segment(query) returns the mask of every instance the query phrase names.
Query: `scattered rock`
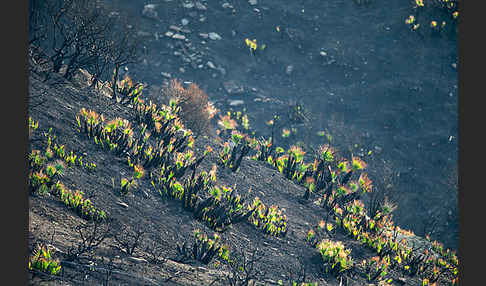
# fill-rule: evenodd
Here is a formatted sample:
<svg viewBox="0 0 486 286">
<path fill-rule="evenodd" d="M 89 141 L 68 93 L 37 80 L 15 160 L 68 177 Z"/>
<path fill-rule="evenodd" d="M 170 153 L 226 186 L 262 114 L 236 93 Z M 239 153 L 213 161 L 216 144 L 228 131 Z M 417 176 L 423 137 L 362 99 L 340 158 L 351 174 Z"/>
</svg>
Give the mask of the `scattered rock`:
<svg viewBox="0 0 486 286">
<path fill-rule="evenodd" d="M 289 65 L 287 66 L 285 71 L 287 75 L 291 75 L 291 72 L 292 74 L 294 68 L 293 65 Z"/>
<path fill-rule="evenodd" d="M 205 39 L 206 39 L 210 36 L 206 33 L 201 33 L 198 35 Z"/>
<path fill-rule="evenodd" d="M 457 69 L 457 64 L 455 63 L 453 63 L 451 64 L 452 68 Z"/>
<path fill-rule="evenodd" d="M 142 15 L 146 17 L 151 19 L 158 20 L 158 12 L 155 10 L 156 6 L 155 4 L 148 4 L 146 5 L 145 5 L 142 11 Z"/>
<path fill-rule="evenodd" d="M 148 261 L 147 260 L 143 258 L 140 258 L 129 256 L 128 255 L 127 260 L 128 260 L 135 263 L 148 263 Z"/>
<path fill-rule="evenodd" d="M 209 60 L 206 64 L 209 68 L 214 69 L 216 69 L 216 66 L 210 61 Z"/>
<path fill-rule="evenodd" d="M 185 40 L 186 38 L 184 35 L 180 34 L 175 34 L 171 37 L 174 39 Z"/>
<path fill-rule="evenodd" d="M 181 73 L 184 73 L 185 71 L 186 70 L 182 67 L 180 67 L 179 70 Z"/>
<path fill-rule="evenodd" d="M 212 40 L 220 40 L 223 38 L 220 35 L 214 32 L 210 32 L 208 35 L 208 37 Z"/>
<path fill-rule="evenodd" d="M 125 202 L 118 201 L 117 204 L 125 208 L 128 208 L 129 207 L 128 204 L 124 203 Z"/>
<path fill-rule="evenodd" d="M 241 94 L 244 93 L 244 88 L 240 85 L 239 85 L 233 80 L 228 80 L 230 81 L 223 82 L 223 86 L 226 92 L 231 95 Z"/>
<path fill-rule="evenodd" d="M 166 78 L 171 78 L 171 74 L 170 73 L 162 72 L 161 71 L 161 75 Z"/>
<path fill-rule="evenodd" d="M 182 30 L 183 29 L 179 27 L 174 25 L 170 25 L 169 28 L 171 30 L 173 30 L 177 32 L 181 32 Z"/>
<path fill-rule="evenodd" d="M 321 52 L 320 50 L 320 55 L 323 56 L 327 56 L 327 53 L 326 52 L 322 50 Z"/>
<path fill-rule="evenodd" d="M 244 101 L 242 100 L 230 100 L 229 103 L 230 106 L 236 106 L 243 105 L 244 103 Z"/>
<path fill-rule="evenodd" d="M 181 19 L 181 23 L 184 27 L 185 26 L 189 24 L 189 20 L 185 18 Z"/>
<path fill-rule="evenodd" d="M 226 2 L 222 4 L 222 8 L 229 9 L 233 9 L 234 8 L 230 3 Z"/>
<path fill-rule="evenodd" d="M 250 5 L 257 5 L 258 1 L 256 0 L 250 0 L 248 1 Z"/>
<path fill-rule="evenodd" d="M 188 3 L 182 3 L 182 5 L 184 8 L 191 9 L 195 6 L 195 4 L 191 2 L 186 2 Z"/>
<path fill-rule="evenodd" d="M 195 5 L 196 9 L 204 11 L 207 10 L 207 7 L 203 4 L 199 2 L 196 2 Z"/>
</svg>

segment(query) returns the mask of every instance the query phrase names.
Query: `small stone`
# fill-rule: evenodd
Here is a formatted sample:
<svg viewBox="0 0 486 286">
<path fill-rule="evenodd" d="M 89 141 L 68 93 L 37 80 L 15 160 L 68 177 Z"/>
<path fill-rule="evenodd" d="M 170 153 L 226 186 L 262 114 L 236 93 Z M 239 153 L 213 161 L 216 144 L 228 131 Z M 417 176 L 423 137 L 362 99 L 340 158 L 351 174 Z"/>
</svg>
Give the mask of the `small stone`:
<svg viewBox="0 0 486 286">
<path fill-rule="evenodd" d="M 220 35 L 214 32 L 210 32 L 208 35 L 208 37 L 212 40 L 220 40 L 223 38 Z"/>
<path fill-rule="evenodd" d="M 145 259 L 143 258 L 139 258 L 130 256 L 126 258 L 128 259 L 126 260 L 128 260 L 135 263 L 147 263 L 149 262 Z"/>
<path fill-rule="evenodd" d="M 186 3 L 184 3 L 181 5 L 185 8 L 190 9 L 194 7 L 195 5 L 194 3 L 190 2 Z"/>
<path fill-rule="evenodd" d="M 180 34 L 175 34 L 171 37 L 174 39 L 185 40 L 186 38 L 184 35 Z"/>
<path fill-rule="evenodd" d="M 216 66 L 210 61 L 209 60 L 206 64 L 209 68 L 214 69 L 216 69 Z"/>
<path fill-rule="evenodd" d="M 186 70 L 182 67 L 180 67 L 179 70 L 181 73 L 184 73 L 185 71 Z"/>
<path fill-rule="evenodd" d="M 453 63 L 451 64 L 452 68 L 457 69 L 457 64 L 455 63 Z"/>
<path fill-rule="evenodd" d="M 206 39 L 210 36 L 206 33 L 201 33 L 198 35 L 205 39 Z"/>
<path fill-rule="evenodd" d="M 222 4 L 222 8 L 229 9 L 233 9 L 234 8 L 230 3 L 226 2 Z"/>
<path fill-rule="evenodd" d="M 223 82 L 223 86 L 226 92 L 231 95 L 244 93 L 244 88 L 236 83 L 234 80 L 228 80 L 230 81 Z"/>
<path fill-rule="evenodd" d="M 374 148 L 377 152 L 381 152 L 382 150 L 382 148 L 378 146 L 374 146 Z"/>
<path fill-rule="evenodd" d="M 156 10 L 155 11 L 156 5 L 154 4 L 148 4 L 146 5 L 145 5 L 142 11 L 142 15 L 148 18 L 149 18 L 153 19 L 158 20 L 158 14 Z"/>
<path fill-rule="evenodd" d="M 257 5 L 258 3 L 258 1 L 256 0 L 250 0 L 248 1 L 250 5 Z"/>
<path fill-rule="evenodd" d="M 162 72 L 161 73 L 162 76 L 167 78 L 171 78 L 171 74 L 170 73 Z"/>
<path fill-rule="evenodd" d="M 200 2 L 196 2 L 195 5 L 196 9 L 204 11 L 207 10 L 207 7 L 201 3 Z"/>
<path fill-rule="evenodd" d="M 234 106 L 243 105 L 244 103 L 244 101 L 242 100 L 230 100 L 229 103 L 230 106 Z"/>
<path fill-rule="evenodd" d="M 123 202 L 119 201 L 118 203 L 117 201 L 117 204 L 125 208 L 128 208 L 129 207 L 128 204 L 127 204 Z"/>
<path fill-rule="evenodd" d="M 169 28 L 169 29 L 173 30 L 177 32 L 181 32 L 182 30 L 183 29 L 179 27 L 174 25 L 170 25 Z"/>
<path fill-rule="evenodd" d="M 185 26 L 189 24 L 189 20 L 185 18 L 181 19 L 181 23 L 184 27 Z"/>
<path fill-rule="evenodd" d="M 327 53 L 324 51 L 320 51 L 320 55 L 323 56 L 327 56 Z"/>
<path fill-rule="evenodd" d="M 287 75 L 291 75 L 291 72 L 292 74 L 294 68 L 293 65 L 289 65 L 287 66 L 285 71 Z"/>
<path fill-rule="evenodd" d="M 183 54 L 179 51 L 174 51 L 173 55 L 175 56 L 179 56 Z"/>
</svg>

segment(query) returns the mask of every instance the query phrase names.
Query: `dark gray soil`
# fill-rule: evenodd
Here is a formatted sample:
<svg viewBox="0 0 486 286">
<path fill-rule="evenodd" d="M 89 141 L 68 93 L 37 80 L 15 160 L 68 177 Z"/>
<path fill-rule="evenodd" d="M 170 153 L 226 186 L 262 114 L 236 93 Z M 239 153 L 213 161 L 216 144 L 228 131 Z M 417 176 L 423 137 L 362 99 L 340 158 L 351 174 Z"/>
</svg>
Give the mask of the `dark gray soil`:
<svg viewBox="0 0 486 286">
<path fill-rule="evenodd" d="M 276 144 L 286 147 L 300 141 L 307 150 L 329 140 L 317 135 L 318 130 L 333 136 L 331 142 L 343 156 L 360 155 L 368 164 L 367 170 L 377 190 L 392 189 L 398 206 L 393 217 L 397 224 L 420 235 L 437 215 L 439 230 L 433 237 L 449 248 L 457 247 L 457 85 L 457 47 L 456 32 L 451 23 L 440 36 L 431 34 L 426 23 L 418 32 L 411 31 L 403 21 L 414 12 L 409 1 L 371 1 L 367 4 L 358 4 L 354 1 L 282 1 L 258 0 L 255 6 L 246 1 L 198 1 L 157 0 L 152 1 L 106 0 L 116 9 L 130 13 L 139 23 L 138 30 L 144 38 L 145 53 L 141 63 L 123 70 L 136 80 L 145 83 L 144 96 L 157 98 L 163 85 L 172 78 L 197 83 L 222 112 L 244 109 L 257 136 L 270 136 L 270 129 L 264 123 L 277 114 L 283 119 L 280 127 L 296 128 L 297 133 L 285 139 L 277 131 Z M 45 145 L 43 133 L 52 128 L 58 143 L 98 165 L 93 172 L 79 167 L 68 167 L 61 179 L 68 188 L 82 191 L 94 204 L 107 212 L 110 219 L 105 225 L 112 234 L 84 262 L 67 259 L 71 247 L 79 245 L 81 238 L 76 229 L 87 222 L 53 196 L 30 194 L 29 199 L 29 251 L 40 241 L 51 246 L 62 265 L 63 273 L 55 277 L 29 270 L 29 282 L 33 285 L 227 285 L 228 269 L 214 263 L 204 265 L 196 261 L 178 262 L 177 245 L 185 241 L 191 242 L 194 228 L 210 234 L 214 232 L 175 201 L 162 198 L 151 186 L 147 175 L 136 189 L 122 197 L 111 183 L 132 173 L 124 158 L 105 151 L 75 130 L 75 116 L 82 107 L 101 113 L 109 120 L 118 116 L 136 122 L 132 111 L 78 82 L 64 82 L 61 76 L 53 74 L 48 82 L 43 82 L 40 75 L 33 72 L 29 78 L 29 115 L 40 125 L 31 138 L 31 149 L 43 150 Z M 221 234 L 222 241 L 230 247 L 231 255 L 257 248 L 264 258 L 255 265 L 258 270 L 266 272 L 266 280 L 254 285 L 277 285 L 277 280 L 290 281 L 300 267 L 306 268 L 306 282 L 316 282 L 320 285 L 368 285 L 367 279 L 352 270 L 344 281 L 324 272 L 322 260 L 317 250 L 306 242 L 307 232 L 328 214 L 317 205 L 301 199 L 305 187 L 293 183 L 265 163 L 245 158 L 236 174 L 219 166 L 217 175 L 218 185 L 234 186 L 242 196 L 259 197 L 267 205 L 275 204 L 285 211 L 289 222 L 289 231 L 285 237 L 278 238 L 267 235 L 245 222 L 235 224 Z M 356 262 L 375 256 L 374 252 L 337 230 L 331 239 L 343 241 Z M 114 237 L 136 231 L 144 232 L 140 245 L 131 256 L 118 248 Z M 402 270 L 393 269 L 387 275 L 393 285 L 421 285 L 420 277 L 411 277 Z M 217 151 L 221 147 L 217 141 L 201 136 L 194 143 L 198 155 L 207 144 Z M 299 103 L 305 111 L 306 119 L 288 121 L 289 111 Z M 245 44 L 245 37 L 267 46 L 253 55 Z M 141 16 L 145 5 L 155 3 L 156 19 Z M 199 170 L 209 170 L 218 160 L 214 153 L 204 160 Z M 167 31 L 183 35 L 188 41 L 166 37 Z M 231 83 L 242 88 L 242 92 L 235 94 L 227 90 Z M 157 248 L 160 261 L 151 261 L 153 250 Z M 222 38 L 212 40 L 203 33 L 216 33 Z M 411 236 L 409 240 L 424 244 L 424 238 Z M 181 25 L 181 19 L 189 20 L 186 26 Z M 36 107 L 39 98 L 47 101 Z M 186 29 L 178 32 L 171 25 Z M 444 17 L 438 12 L 430 17 Z M 443 278 L 437 285 L 447 285 Z"/>
<path fill-rule="evenodd" d="M 369 162 L 375 184 L 380 187 L 392 187 L 397 195 L 398 208 L 395 213 L 395 221 L 423 236 L 424 228 L 431 223 L 423 219 L 438 216 L 442 230 L 432 237 L 443 240 L 449 247 L 457 248 L 457 198 L 455 184 L 457 180 L 457 72 L 457 32 L 448 15 L 438 10 L 430 9 L 417 16 L 411 1 L 282 1 L 260 0 L 253 6 L 247 1 L 200 1 L 207 9 L 202 11 L 191 1 L 140 1 L 112 0 L 113 8 L 130 14 L 139 21 L 139 29 L 147 35 L 143 41 L 146 53 L 142 64 L 128 67 L 128 73 L 137 80 L 152 85 L 154 91 L 168 80 L 161 72 L 184 81 L 196 82 L 222 111 L 247 109 L 252 127 L 259 134 L 270 136 L 269 129 L 263 124 L 277 114 L 286 115 L 291 104 L 301 104 L 309 113 L 309 123 L 297 126 L 298 133 L 289 140 L 277 144 L 301 141 L 314 146 L 325 141 L 315 133 L 323 130 L 333 136 L 333 144 L 341 150 L 358 154 L 373 151 Z M 428 26 L 430 19 L 437 20 L 445 19 L 449 23 L 440 35 L 434 34 Z M 265 44 L 266 48 L 253 55 L 245 44 L 245 38 L 256 39 L 258 44 Z M 403 21 L 411 14 L 416 15 L 422 26 L 417 32 L 412 31 Z M 242 94 L 229 94 L 222 83 L 233 81 L 245 90 Z M 156 4 L 157 19 L 142 16 L 144 4 Z M 213 32 L 221 36 L 220 40 L 205 39 L 199 34 Z M 173 39 L 164 35 L 168 31 L 184 35 L 186 40 Z M 243 100 L 245 104 L 233 107 L 228 104 L 235 100 Z M 171 24 L 187 30 L 180 32 L 170 29 Z M 182 26 L 182 19 L 188 20 L 188 25 Z M 292 66 L 292 72 L 286 73 L 287 66 Z"/>
<path fill-rule="evenodd" d="M 73 150 L 75 154 L 83 156 L 85 161 L 97 163 L 97 167 L 93 172 L 80 167 L 68 167 L 60 180 L 71 190 L 80 190 L 97 207 L 105 211 L 109 219 L 98 227 L 97 237 L 107 230 L 110 235 L 90 253 L 85 253 L 78 259 L 69 259 L 69 253 L 83 243 L 78 228 L 89 224 L 52 195 L 29 195 L 29 253 L 33 252 L 37 244 L 42 243 L 50 247 L 53 257 L 62 264 L 62 273 L 57 276 L 46 275 L 37 271 L 29 271 L 29 285 L 117 285 L 229 285 L 226 278 L 229 274 L 228 269 L 214 263 L 206 265 L 194 260 L 180 262 L 177 247 L 184 242 L 193 243 L 193 230 L 198 229 L 210 235 L 214 232 L 182 207 L 182 203 L 162 198 L 151 186 L 148 176 L 142 179 L 134 190 L 124 196 L 119 195 L 117 186 L 120 178 L 129 176 L 131 172 L 124 158 L 103 150 L 81 133 L 75 130 L 75 116 L 82 107 L 104 114 L 106 121 L 119 116 L 135 123 L 134 114 L 127 108 L 114 103 L 108 98 L 92 92 L 85 87 L 74 86 L 70 83 L 58 83 L 55 88 L 44 83 L 34 74 L 29 78 L 30 94 L 34 96 L 42 95 L 47 100 L 44 107 L 31 108 L 30 115 L 40 125 L 31 138 L 31 150 L 45 150 L 46 140 L 43 133 L 51 129 L 57 144 L 65 146 L 67 152 Z M 236 258 L 238 253 L 249 253 L 256 248 L 263 259 L 254 265 L 256 270 L 266 273 L 258 285 L 278 285 L 276 281 L 281 280 L 288 284 L 291 279 L 297 279 L 299 269 L 306 269 L 306 282 L 315 282 L 319 285 L 366 285 L 366 278 L 356 271 L 340 278 L 325 273 L 319 252 L 306 241 L 308 230 L 316 228 L 319 221 L 325 219 L 327 212 L 313 202 L 316 198 L 303 202 L 301 198 L 304 192 L 303 186 L 296 185 L 263 162 L 244 159 L 239 171 L 235 173 L 221 167 L 217 171 L 217 184 L 221 186 L 233 186 L 239 194 L 250 199 L 257 196 L 267 205 L 277 205 L 287 215 L 289 228 L 286 236 L 277 238 L 266 234 L 245 222 L 236 223 L 220 234 L 222 242 L 229 247 L 231 257 Z M 376 252 L 337 230 L 329 239 L 343 242 L 346 248 L 351 249 L 352 258 L 356 263 L 376 256 Z M 128 242 L 122 234 L 140 231 L 142 235 L 134 252 L 130 256 L 121 249 L 115 238 Z M 409 285 L 417 285 L 422 282 L 419 276 L 412 277 L 398 269 L 387 273 L 386 279 L 391 279 L 391 285 L 401 285 L 403 280 Z M 200 137 L 195 143 L 196 153 L 208 145 L 219 151 L 219 143 Z M 213 154 L 203 161 L 199 171 L 208 170 L 217 162 L 217 155 Z M 91 232 L 83 231 L 83 236 L 87 238 Z M 409 237 L 423 242 L 425 240 L 418 237 Z M 58 76 L 53 74 L 53 79 L 63 80 Z M 113 188 L 112 179 L 117 183 Z M 322 239 L 328 236 L 322 233 Z"/>
</svg>

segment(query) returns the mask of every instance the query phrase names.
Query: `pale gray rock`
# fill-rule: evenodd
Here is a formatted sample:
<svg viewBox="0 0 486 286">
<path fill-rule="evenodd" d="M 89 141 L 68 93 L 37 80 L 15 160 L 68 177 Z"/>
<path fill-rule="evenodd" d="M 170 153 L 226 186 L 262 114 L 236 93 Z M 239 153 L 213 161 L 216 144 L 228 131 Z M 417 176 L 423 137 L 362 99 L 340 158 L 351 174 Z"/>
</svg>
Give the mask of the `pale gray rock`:
<svg viewBox="0 0 486 286">
<path fill-rule="evenodd" d="M 244 93 L 244 88 L 233 80 L 231 80 L 223 82 L 223 86 L 226 92 L 231 95 L 241 94 Z"/>
<path fill-rule="evenodd" d="M 142 15 L 146 17 L 151 19 L 158 20 L 158 13 L 155 9 L 157 5 L 153 4 L 148 4 L 146 5 L 145 5 L 142 11 Z"/>
<path fill-rule="evenodd" d="M 223 38 L 220 35 L 214 32 L 210 32 L 208 35 L 208 37 L 212 40 L 220 40 Z"/>
</svg>

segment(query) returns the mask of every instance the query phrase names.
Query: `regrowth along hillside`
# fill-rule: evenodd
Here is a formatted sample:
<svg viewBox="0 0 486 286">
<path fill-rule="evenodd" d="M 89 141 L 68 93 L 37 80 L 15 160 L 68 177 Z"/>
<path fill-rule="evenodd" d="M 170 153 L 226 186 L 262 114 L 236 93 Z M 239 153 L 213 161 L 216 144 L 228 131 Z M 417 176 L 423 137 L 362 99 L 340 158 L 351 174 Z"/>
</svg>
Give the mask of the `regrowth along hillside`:
<svg viewBox="0 0 486 286">
<path fill-rule="evenodd" d="M 144 85 L 126 78 L 113 84 L 101 81 L 99 85 L 89 87 L 90 74 L 78 69 L 68 80 L 55 71 L 48 75 L 32 60 L 29 81 L 29 136 L 30 140 L 28 181 L 29 191 L 29 275 L 32 286 L 46 282 L 55 285 L 245 285 L 458 285 L 458 260 L 455 252 L 445 249 L 440 242 L 419 237 L 395 224 L 392 219 L 394 205 L 385 200 L 377 201 L 371 209 L 362 200 L 375 191 L 365 160 L 356 156 L 344 157 L 332 146 L 324 144 L 312 155 L 295 145 L 286 150 L 273 144 L 272 138 L 253 138 L 248 116 L 214 109 L 197 85 L 186 86 L 176 81 L 166 87 L 165 98 L 156 103 L 143 94 Z"/>
</svg>

